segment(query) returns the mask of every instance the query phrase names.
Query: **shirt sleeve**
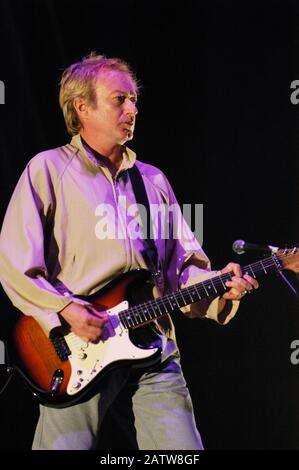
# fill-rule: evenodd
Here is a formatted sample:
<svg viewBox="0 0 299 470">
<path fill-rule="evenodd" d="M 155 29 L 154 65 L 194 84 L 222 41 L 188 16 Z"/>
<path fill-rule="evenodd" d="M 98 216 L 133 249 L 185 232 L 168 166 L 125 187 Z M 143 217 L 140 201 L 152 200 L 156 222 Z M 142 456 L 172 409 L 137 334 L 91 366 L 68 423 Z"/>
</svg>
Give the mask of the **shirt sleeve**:
<svg viewBox="0 0 299 470">
<path fill-rule="evenodd" d="M 216 271 L 212 271 L 210 262 L 186 221 L 177 202 L 172 189 L 167 179 L 169 202 L 171 206 L 172 222 L 171 236 L 168 241 L 169 245 L 167 251 L 169 254 L 167 261 L 167 271 L 166 275 L 167 283 L 167 289 L 173 291 L 196 284 L 220 274 Z M 191 318 L 198 317 L 204 317 L 212 319 L 222 324 L 227 324 L 234 316 L 238 309 L 239 301 L 230 301 L 226 308 L 219 315 L 218 310 L 218 305 L 220 297 L 218 296 L 206 304 L 207 308 L 203 311 L 204 302 L 198 302 L 181 308 L 182 312 Z"/>
<path fill-rule="evenodd" d="M 44 249 L 45 245 L 45 231 L 55 211 L 55 194 L 52 177 L 45 160 L 35 157 L 27 166 L 21 176 L 10 201 L 5 215 L 0 237 L 0 279 L 6 293 L 14 305 L 25 314 L 36 318 L 46 333 L 56 326 L 60 326 L 58 312 L 71 302 L 70 296 L 65 297 L 55 289 L 48 279 L 48 271 L 46 266 Z"/>
</svg>

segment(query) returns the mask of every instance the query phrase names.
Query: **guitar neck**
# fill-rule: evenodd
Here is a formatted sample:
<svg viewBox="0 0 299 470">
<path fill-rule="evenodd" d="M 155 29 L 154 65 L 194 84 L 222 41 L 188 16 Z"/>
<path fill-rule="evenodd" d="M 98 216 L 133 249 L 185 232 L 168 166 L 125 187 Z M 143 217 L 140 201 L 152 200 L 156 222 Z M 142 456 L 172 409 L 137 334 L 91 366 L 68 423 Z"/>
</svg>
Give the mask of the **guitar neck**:
<svg viewBox="0 0 299 470">
<path fill-rule="evenodd" d="M 189 305 L 209 297 L 215 297 L 221 295 L 227 290 L 226 283 L 235 275 L 231 272 L 219 275 L 180 290 L 174 293 L 170 293 L 166 295 L 129 308 L 129 309 L 119 313 L 119 318 L 124 327 L 130 329 L 143 325 L 166 314 L 171 313 L 179 308 Z M 264 276 L 270 273 L 281 269 L 281 265 L 278 258 L 275 254 L 270 257 L 264 259 L 242 267 L 242 273 L 257 278 Z"/>
</svg>

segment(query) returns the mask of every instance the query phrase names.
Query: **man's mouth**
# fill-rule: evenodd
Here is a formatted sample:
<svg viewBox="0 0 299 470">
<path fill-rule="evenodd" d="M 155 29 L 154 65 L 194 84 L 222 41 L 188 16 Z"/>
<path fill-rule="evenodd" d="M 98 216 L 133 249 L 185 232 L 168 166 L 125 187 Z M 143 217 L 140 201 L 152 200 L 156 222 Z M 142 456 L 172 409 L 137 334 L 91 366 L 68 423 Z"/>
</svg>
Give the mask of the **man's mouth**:
<svg viewBox="0 0 299 470">
<path fill-rule="evenodd" d="M 123 127 L 124 131 L 125 131 L 129 133 L 133 133 L 134 129 L 134 123 L 124 123 Z"/>
<path fill-rule="evenodd" d="M 134 123 L 125 123 L 125 128 L 129 130 L 133 130 L 134 128 Z"/>
</svg>

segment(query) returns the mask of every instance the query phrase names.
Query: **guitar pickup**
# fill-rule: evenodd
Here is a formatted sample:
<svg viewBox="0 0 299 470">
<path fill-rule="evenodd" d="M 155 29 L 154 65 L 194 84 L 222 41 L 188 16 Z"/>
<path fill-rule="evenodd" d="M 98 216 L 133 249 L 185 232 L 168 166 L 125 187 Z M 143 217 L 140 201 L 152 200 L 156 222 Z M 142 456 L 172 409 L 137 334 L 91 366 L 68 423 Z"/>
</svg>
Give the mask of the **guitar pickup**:
<svg viewBox="0 0 299 470">
<path fill-rule="evenodd" d="M 66 361 L 71 354 L 71 352 L 64 338 L 60 336 L 50 335 L 50 338 L 53 345 L 57 354 L 62 361 Z"/>
</svg>

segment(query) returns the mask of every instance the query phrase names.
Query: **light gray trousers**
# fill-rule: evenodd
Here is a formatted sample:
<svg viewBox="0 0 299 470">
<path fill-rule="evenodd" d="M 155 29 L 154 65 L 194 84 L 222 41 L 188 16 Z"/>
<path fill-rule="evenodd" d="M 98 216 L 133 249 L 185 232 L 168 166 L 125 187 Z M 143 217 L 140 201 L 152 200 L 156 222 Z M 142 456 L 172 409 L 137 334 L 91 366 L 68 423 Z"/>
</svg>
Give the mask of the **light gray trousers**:
<svg viewBox="0 0 299 470">
<path fill-rule="evenodd" d="M 85 450 L 96 449 L 98 445 L 98 435 L 104 417 L 108 409 L 121 399 L 122 393 L 131 397 L 130 404 L 134 418 L 135 437 L 139 449 L 146 450 L 199 450 L 203 449 L 200 435 L 196 427 L 191 399 L 181 368 L 177 348 L 167 359 L 154 369 L 138 371 L 124 368 L 113 371 L 104 380 L 104 386 L 101 391 L 85 402 L 65 408 L 60 409 L 40 406 L 40 415 L 33 442 L 33 450 Z M 117 405 L 117 422 L 126 430 L 126 412 L 122 413 L 122 406 Z"/>
</svg>

